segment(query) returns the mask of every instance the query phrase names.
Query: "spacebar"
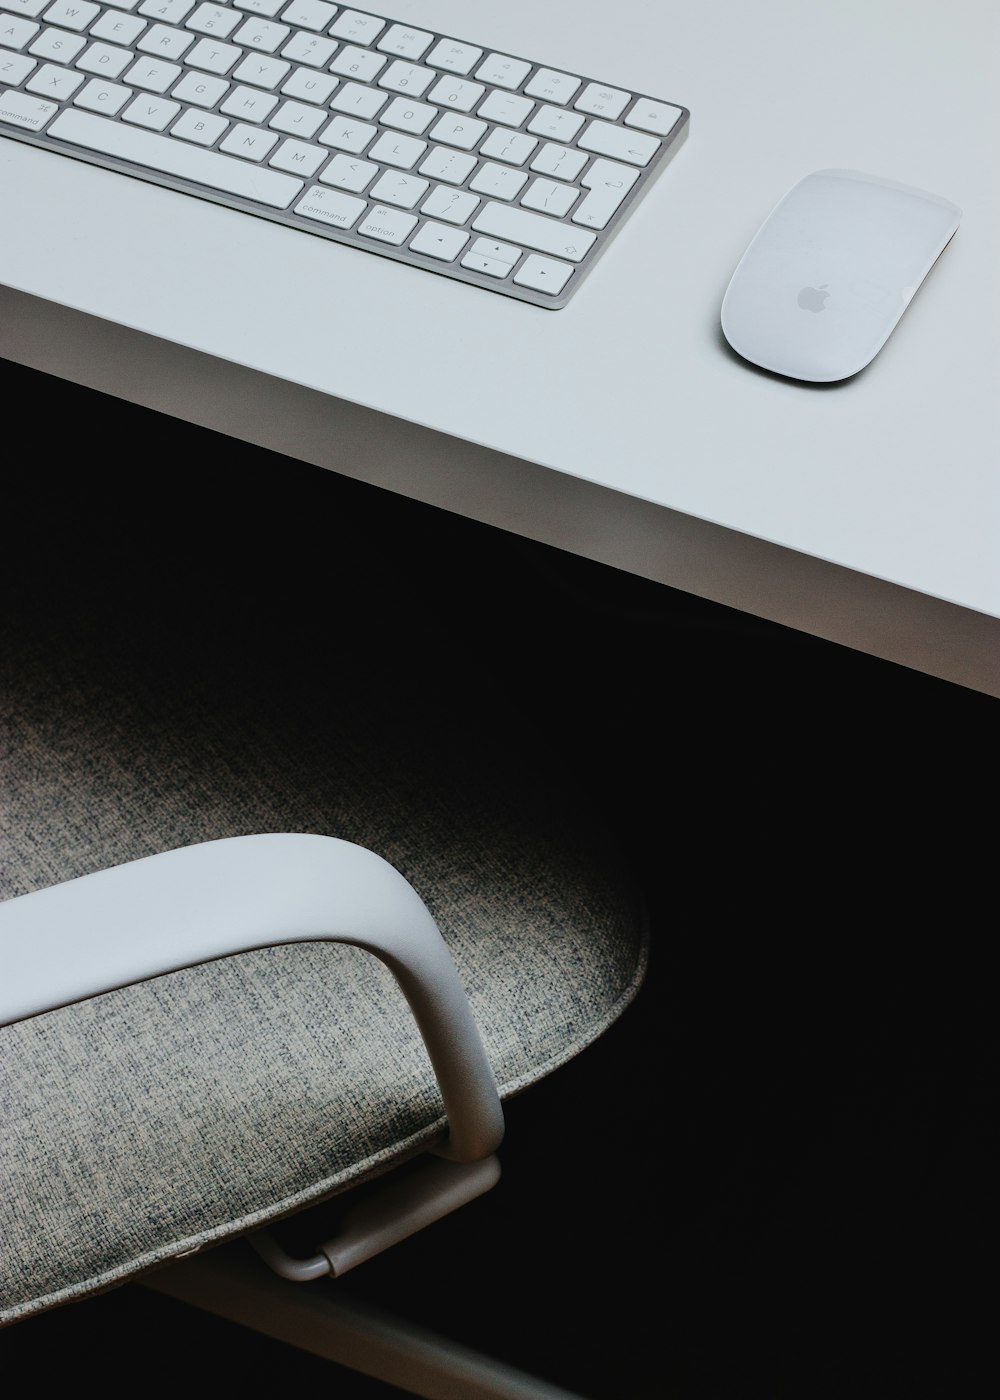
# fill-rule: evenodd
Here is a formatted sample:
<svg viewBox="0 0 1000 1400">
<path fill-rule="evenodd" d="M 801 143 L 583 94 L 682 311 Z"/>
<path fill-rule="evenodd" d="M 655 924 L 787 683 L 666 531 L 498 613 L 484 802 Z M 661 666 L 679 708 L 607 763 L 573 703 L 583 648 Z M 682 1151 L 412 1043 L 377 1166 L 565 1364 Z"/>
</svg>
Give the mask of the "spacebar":
<svg viewBox="0 0 1000 1400">
<path fill-rule="evenodd" d="M 277 209 L 285 209 L 303 188 L 303 181 L 289 175 L 186 144 L 180 141 L 74 109 L 67 109 L 58 115 L 48 128 L 48 134 L 92 151 L 119 158 L 161 173 L 180 177 L 225 193 L 242 196 Z"/>
</svg>

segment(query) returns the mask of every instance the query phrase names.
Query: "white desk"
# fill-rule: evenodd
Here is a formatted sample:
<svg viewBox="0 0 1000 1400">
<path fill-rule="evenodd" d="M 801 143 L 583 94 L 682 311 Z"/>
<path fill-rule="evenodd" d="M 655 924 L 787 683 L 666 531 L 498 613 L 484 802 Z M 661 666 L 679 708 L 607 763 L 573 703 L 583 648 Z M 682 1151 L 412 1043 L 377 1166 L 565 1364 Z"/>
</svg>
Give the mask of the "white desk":
<svg viewBox="0 0 1000 1400">
<path fill-rule="evenodd" d="M 994 0 L 767 0 L 697 4 L 675 0 L 509 0 L 501 7 L 454 0 L 386 0 L 359 8 L 679 102 L 692 109 L 690 136 L 567 308 L 547 311 L 0 138 L 0 355 L 991 695 L 1000 695 L 1000 393 L 997 163 L 1000 13 Z M 830 165 L 864 169 L 950 197 L 965 211 L 957 234 L 872 366 L 840 387 L 805 387 L 751 369 L 730 352 L 719 331 L 720 298 L 741 252 L 774 203 L 802 174 Z"/>
</svg>

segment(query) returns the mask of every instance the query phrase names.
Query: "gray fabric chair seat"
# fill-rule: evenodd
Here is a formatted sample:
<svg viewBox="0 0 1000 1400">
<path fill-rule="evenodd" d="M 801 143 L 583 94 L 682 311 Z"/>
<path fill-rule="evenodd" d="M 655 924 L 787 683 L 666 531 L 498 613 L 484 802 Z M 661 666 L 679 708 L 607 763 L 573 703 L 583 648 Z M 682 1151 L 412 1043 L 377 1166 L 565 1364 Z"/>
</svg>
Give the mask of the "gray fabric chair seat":
<svg viewBox="0 0 1000 1400">
<path fill-rule="evenodd" d="M 187 648 L 182 633 L 135 646 L 113 627 L 67 620 L 54 608 L 41 619 L 16 614 L 1 639 L 1 897 L 6 898 L 158 851 L 209 839 L 259 832 L 296 831 L 338 836 L 376 850 L 410 880 L 438 921 L 466 986 L 503 1097 L 514 1095 L 577 1054 L 610 1026 L 636 994 L 645 970 L 646 945 L 640 900 L 615 845 L 562 765 L 546 766 L 544 744 L 532 749 L 464 694 L 451 706 L 416 702 L 420 688 L 348 647 L 321 684 L 228 645 L 223 630 Z M 112 1286 L 177 1255 L 234 1236 L 385 1172 L 425 1145 L 444 1126 L 439 1094 L 409 1010 L 383 964 L 359 949 L 310 944 L 251 953 L 109 993 L 0 1031 L 0 1317 L 5 1323 Z M 334 629 L 316 645 L 338 648 Z"/>
</svg>

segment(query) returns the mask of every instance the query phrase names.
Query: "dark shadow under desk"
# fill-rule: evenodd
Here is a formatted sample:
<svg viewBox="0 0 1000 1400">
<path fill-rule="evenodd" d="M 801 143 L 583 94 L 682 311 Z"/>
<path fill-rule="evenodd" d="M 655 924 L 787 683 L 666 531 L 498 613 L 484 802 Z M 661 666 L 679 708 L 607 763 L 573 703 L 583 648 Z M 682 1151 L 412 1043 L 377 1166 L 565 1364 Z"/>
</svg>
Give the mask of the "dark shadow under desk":
<svg viewBox="0 0 1000 1400">
<path fill-rule="evenodd" d="M 636 854 L 655 914 L 652 968 L 637 1002 L 600 1043 L 509 1108 L 504 1179 L 497 1191 L 348 1277 L 349 1292 L 599 1400 L 727 1400 L 899 1396 L 964 1385 L 962 1371 L 987 1336 L 986 1304 L 967 1279 L 986 1259 L 987 1147 L 997 1108 L 997 1042 L 987 961 L 996 856 L 988 827 L 995 767 L 996 701 L 937 681 L 6 364 L 0 376 L 9 405 L 41 391 L 35 442 L 5 451 L 4 603 L 47 625 L 100 628 L 156 666 L 241 677 L 270 695 L 276 725 L 286 721 L 295 687 L 330 684 L 332 656 L 383 669 L 403 713 L 411 690 L 438 711 L 509 728 L 586 772 Z M 100 1377 L 103 1389 L 132 1393 L 138 1373 L 190 1391 L 331 1383 L 345 1400 L 375 1400 L 394 1391 L 132 1287 L 0 1332 L 0 1366 L 36 1368 L 52 1387 Z M 491 1292 L 466 1285 L 486 1257 Z"/>
</svg>

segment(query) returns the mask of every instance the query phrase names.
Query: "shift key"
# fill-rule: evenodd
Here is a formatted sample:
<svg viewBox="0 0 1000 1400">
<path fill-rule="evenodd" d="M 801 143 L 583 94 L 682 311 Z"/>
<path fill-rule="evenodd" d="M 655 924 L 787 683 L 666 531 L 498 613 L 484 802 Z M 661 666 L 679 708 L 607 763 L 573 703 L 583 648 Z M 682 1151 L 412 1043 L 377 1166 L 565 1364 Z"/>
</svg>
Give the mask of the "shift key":
<svg viewBox="0 0 1000 1400">
<path fill-rule="evenodd" d="M 553 219 L 494 202 L 486 204 L 471 225 L 474 231 L 489 234 L 499 239 L 507 239 L 526 248 L 579 263 L 590 250 L 596 240 L 596 234 L 577 228 L 568 228 Z"/>
</svg>

